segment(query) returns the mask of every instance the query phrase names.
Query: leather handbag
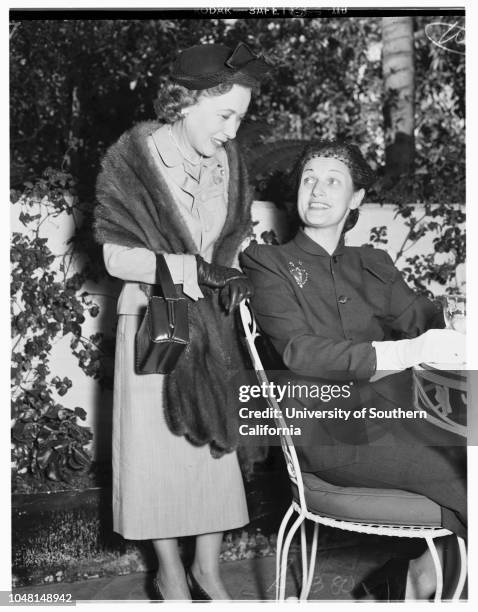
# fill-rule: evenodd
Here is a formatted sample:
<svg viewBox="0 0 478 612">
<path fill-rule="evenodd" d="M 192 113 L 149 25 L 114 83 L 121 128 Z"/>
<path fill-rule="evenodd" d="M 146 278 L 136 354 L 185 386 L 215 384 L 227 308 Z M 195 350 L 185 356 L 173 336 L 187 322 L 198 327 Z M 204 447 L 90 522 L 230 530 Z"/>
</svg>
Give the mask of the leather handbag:
<svg viewBox="0 0 478 612">
<path fill-rule="evenodd" d="M 166 374 L 172 372 L 181 354 L 189 343 L 188 309 L 186 298 L 178 296 L 167 265 L 164 256 L 156 253 L 156 276 L 152 294 L 149 298 L 146 312 L 135 337 L 135 370 L 137 374 L 151 374 L 155 373 Z"/>
</svg>

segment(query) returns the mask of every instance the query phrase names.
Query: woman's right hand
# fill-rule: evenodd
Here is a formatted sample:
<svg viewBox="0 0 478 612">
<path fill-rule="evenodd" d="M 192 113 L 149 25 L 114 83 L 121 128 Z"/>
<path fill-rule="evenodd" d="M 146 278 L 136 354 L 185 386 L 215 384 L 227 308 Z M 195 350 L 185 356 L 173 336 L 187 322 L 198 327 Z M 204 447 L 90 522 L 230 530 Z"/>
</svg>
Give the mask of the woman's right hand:
<svg viewBox="0 0 478 612">
<path fill-rule="evenodd" d="M 392 341 L 381 341 L 372 343 L 376 351 L 376 372 L 371 379 L 372 383 L 392 371 L 399 371 L 425 363 L 445 364 L 449 366 L 462 366 L 466 361 L 466 337 L 463 333 L 450 329 L 430 329 L 416 338 Z"/>
</svg>

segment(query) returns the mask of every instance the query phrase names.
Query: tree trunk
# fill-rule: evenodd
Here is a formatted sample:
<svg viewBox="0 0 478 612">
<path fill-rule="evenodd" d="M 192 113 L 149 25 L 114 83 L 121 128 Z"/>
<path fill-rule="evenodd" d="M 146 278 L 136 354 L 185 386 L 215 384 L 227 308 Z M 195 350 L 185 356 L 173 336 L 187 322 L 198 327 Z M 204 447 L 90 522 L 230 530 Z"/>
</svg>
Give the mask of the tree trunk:
<svg viewBox="0 0 478 612">
<path fill-rule="evenodd" d="M 414 144 L 414 56 L 413 17 L 383 17 L 382 22 L 382 31 L 383 49 L 382 64 L 384 81 L 385 101 L 384 105 L 385 135 L 386 148 L 385 152 L 386 176 L 390 182 L 395 182 L 400 176 L 413 174 Z"/>
<path fill-rule="evenodd" d="M 80 161 L 79 157 L 82 144 L 81 137 L 81 108 L 78 90 L 78 86 L 74 85 L 71 90 L 71 110 L 68 135 L 68 148 L 64 155 L 63 164 L 63 168 L 72 174 L 76 176 L 80 166 Z"/>
</svg>

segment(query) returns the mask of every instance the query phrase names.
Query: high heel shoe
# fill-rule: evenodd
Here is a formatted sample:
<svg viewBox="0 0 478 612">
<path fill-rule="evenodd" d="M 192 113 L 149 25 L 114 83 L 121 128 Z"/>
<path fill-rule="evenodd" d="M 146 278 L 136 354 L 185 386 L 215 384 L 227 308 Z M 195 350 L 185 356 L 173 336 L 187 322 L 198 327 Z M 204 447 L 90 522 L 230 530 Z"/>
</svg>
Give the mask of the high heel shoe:
<svg viewBox="0 0 478 612">
<path fill-rule="evenodd" d="M 191 568 L 189 568 L 186 573 L 187 580 L 192 600 L 208 601 L 212 601 L 212 597 L 203 589 L 194 576 L 192 572 Z"/>
<path fill-rule="evenodd" d="M 404 558 L 392 558 L 379 569 L 366 579 L 362 581 L 361 586 L 365 594 L 374 596 L 377 600 L 394 601 L 404 601 L 406 588 L 409 560 Z"/>
</svg>

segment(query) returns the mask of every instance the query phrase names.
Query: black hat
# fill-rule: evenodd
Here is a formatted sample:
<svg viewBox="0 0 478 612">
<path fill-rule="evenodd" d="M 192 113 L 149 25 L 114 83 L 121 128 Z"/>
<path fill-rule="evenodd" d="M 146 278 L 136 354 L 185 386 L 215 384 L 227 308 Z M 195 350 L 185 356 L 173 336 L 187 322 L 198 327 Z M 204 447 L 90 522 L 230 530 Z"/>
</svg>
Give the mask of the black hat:
<svg viewBox="0 0 478 612">
<path fill-rule="evenodd" d="M 250 48 L 244 43 L 239 43 L 234 50 L 222 44 L 210 44 L 196 45 L 181 52 L 173 65 L 171 77 L 173 81 L 189 89 L 200 90 L 213 87 L 222 83 L 234 80 L 234 75 L 239 72 L 246 75 L 259 82 L 271 66 L 260 57 L 252 52 Z"/>
</svg>

